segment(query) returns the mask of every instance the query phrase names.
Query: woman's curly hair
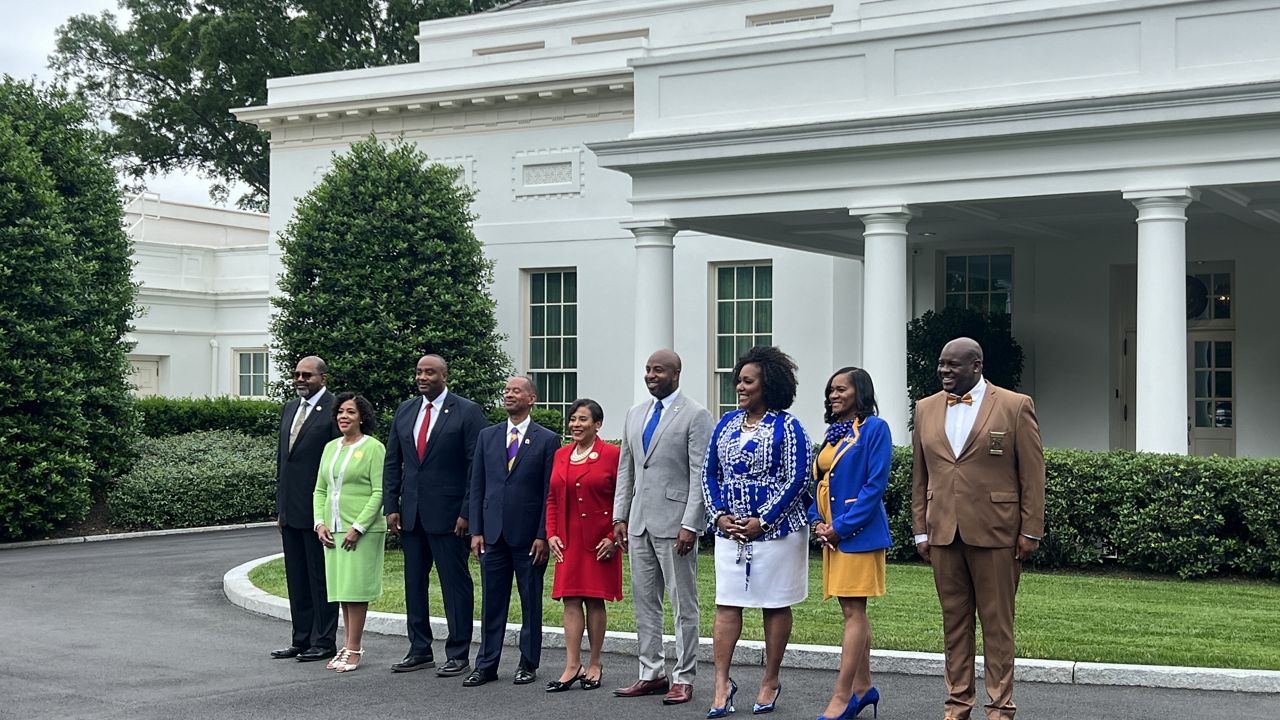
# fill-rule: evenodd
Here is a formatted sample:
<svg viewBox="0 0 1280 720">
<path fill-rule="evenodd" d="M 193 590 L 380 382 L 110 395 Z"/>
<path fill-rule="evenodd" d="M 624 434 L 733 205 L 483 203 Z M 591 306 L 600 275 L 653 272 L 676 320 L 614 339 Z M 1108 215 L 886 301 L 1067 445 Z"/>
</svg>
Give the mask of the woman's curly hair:
<svg viewBox="0 0 1280 720">
<path fill-rule="evenodd" d="M 754 364 L 759 368 L 763 383 L 763 398 L 768 410 L 786 410 L 792 406 L 796 397 L 798 382 L 796 376 L 797 365 L 792 358 L 775 346 L 756 346 L 751 348 L 738 359 L 733 371 L 734 384 L 739 382 L 742 368 L 748 364 Z"/>
</svg>

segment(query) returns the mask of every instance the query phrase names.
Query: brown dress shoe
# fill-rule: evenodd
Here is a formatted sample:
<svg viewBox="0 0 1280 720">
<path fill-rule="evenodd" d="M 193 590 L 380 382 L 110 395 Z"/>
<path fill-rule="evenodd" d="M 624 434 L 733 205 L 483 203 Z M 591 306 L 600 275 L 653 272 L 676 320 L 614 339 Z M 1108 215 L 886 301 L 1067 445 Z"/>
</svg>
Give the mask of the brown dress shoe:
<svg viewBox="0 0 1280 720">
<path fill-rule="evenodd" d="M 685 683 L 676 683 L 672 685 L 662 701 L 664 705 L 673 705 L 686 703 L 692 700 L 693 692 L 693 685 Z"/>
<path fill-rule="evenodd" d="M 665 677 L 660 677 L 652 680 L 639 680 L 631 686 L 624 688 L 615 689 L 613 692 L 615 696 L 622 697 L 638 697 L 666 693 L 669 688 L 669 680 Z"/>
</svg>

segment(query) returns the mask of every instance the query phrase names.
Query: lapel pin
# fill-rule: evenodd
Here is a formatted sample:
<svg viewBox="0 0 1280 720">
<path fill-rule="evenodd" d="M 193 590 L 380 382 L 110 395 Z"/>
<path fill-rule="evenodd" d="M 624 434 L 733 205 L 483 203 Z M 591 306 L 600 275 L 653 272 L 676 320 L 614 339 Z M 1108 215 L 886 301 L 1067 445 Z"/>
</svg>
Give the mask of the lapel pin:
<svg viewBox="0 0 1280 720">
<path fill-rule="evenodd" d="M 599 455 L 598 452 L 592 451 L 589 455 L 588 457 L 590 460 L 594 460 L 598 459 Z"/>
<path fill-rule="evenodd" d="M 445 409 L 444 410 L 444 414 L 447 414 L 451 411 L 449 410 L 451 409 L 447 408 Z"/>
<path fill-rule="evenodd" d="M 530 444 L 530 439 L 526 438 L 523 444 L 528 445 Z"/>
</svg>

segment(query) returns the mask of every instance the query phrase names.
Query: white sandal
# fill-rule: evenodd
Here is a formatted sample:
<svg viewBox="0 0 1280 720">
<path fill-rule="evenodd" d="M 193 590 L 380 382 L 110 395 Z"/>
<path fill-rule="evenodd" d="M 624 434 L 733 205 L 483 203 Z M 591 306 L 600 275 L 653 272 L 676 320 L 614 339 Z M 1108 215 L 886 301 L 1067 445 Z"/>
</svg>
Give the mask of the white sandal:
<svg viewBox="0 0 1280 720">
<path fill-rule="evenodd" d="M 349 652 L 346 647 L 341 647 L 333 657 L 326 663 L 325 668 L 331 670 L 335 670 L 340 664 L 345 663 Z"/>
<path fill-rule="evenodd" d="M 334 669 L 337 673 L 351 672 L 359 667 L 359 661 L 365 652 L 362 648 L 361 650 L 345 650 L 345 654 L 343 657 L 343 662 L 337 664 Z M 356 656 L 357 662 L 353 663 L 346 662 L 352 655 Z"/>
</svg>

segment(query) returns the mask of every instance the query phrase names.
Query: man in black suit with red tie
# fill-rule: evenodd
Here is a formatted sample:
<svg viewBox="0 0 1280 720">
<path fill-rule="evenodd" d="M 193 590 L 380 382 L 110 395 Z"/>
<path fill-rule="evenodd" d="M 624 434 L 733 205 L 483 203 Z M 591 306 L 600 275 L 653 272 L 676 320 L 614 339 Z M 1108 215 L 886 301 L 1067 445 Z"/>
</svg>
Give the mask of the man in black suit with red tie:
<svg viewBox="0 0 1280 720">
<path fill-rule="evenodd" d="M 560 446 L 560 435 L 531 421 L 530 412 L 537 396 L 534 381 L 523 375 L 509 379 L 502 394 L 508 420 L 480 432 L 476 458 L 472 466 L 469 495 L 472 536 L 471 549 L 481 563 L 483 591 L 481 644 L 474 669 L 463 681 L 464 686 L 475 687 L 496 679 L 509 607 L 513 573 L 521 601 L 520 663 L 514 675 L 515 684 L 533 683 L 540 659 L 543 577 L 549 550 L 545 530 L 546 501 L 553 459 Z"/>
<path fill-rule="evenodd" d="M 324 448 L 329 441 L 340 436 L 333 414 L 333 398 L 326 390 L 328 367 L 320 357 L 308 356 L 298 361 L 293 377 L 294 388 L 298 398 L 285 404 L 282 412 L 277 459 L 277 512 L 283 547 L 292 626 L 291 646 L 271 651 L 271 657 L 279 659 L 296 658 L 301 661 L 320 660 L 335 656 L 338 603 L 329 603 L 327 596 L 323 548 L 314 530 L 313 493 Z"/>
<path fill-rule="evenodd" d="M 445 647 L 447 662 L 436 671 L 439 676 L 458 676 L 468 669 L 473 623 L 474 587 L 467 563 L 469 524 L 467 498 L 469 472 L 480 430 L 487 424 L 479 405 L 447 390 L 448 365 L 440 355 L 428 354 L 418 360 L 414 378 L 421 396 L 405 402 L 397 409 L 386 444 L 386 457 L 383 473 L 383 496 L 389 531 L 402 535 L 409 651 L 403 660 L 391 666 L 394 673 L 434 667 L 428 598 L 428 575 L 433 564 L 438 569 L 448 629 Z"/>
</svg>

